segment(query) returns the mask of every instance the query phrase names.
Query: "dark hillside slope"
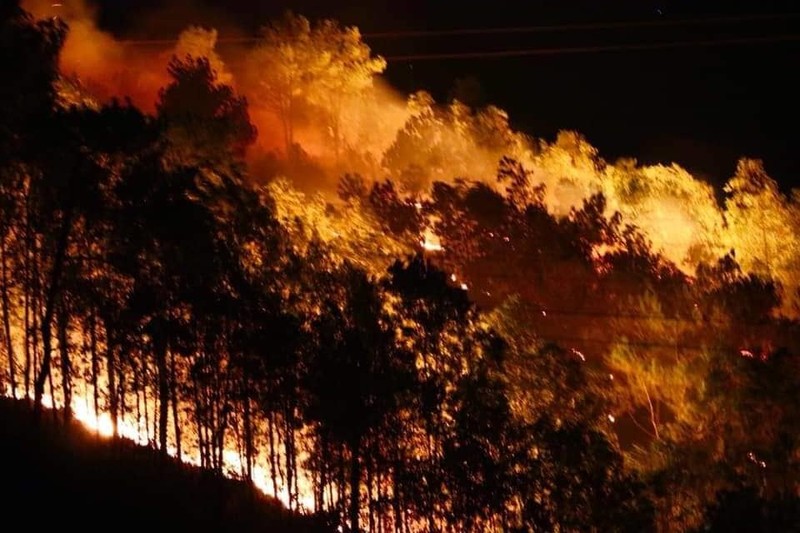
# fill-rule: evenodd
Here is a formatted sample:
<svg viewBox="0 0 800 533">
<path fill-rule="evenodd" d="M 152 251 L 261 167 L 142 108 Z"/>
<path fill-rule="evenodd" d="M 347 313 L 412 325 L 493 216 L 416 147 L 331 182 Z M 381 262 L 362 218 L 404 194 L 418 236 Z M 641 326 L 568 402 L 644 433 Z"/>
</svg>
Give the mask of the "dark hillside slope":
<svg viewBox="0 0 800 533">
<path fill-rule="evenodd" d="M 221 478 L 197 468 L 182 464 L 171 458 L 163 461 L 157 451 L 136 445 L 129 441 L 99 438 L 76 423 L 67 428 L 53 421 L 53 413 L 46 412 L 40 425 L 34 425 L 32 412 L 26 403 L 0 399 L 0 454 L 6 465 L 1 476 L 4 488 L 0 509 L 7 518 L 15 516 L 14 522 L 42 530 L 47 525 L 69 530 L 136 530 L 211 531 L 320 532 L 333 530 L 320 525 L 321 521 L 291 513 L 275 500 L 263 495 L 242 482 Z"/>
</svg>

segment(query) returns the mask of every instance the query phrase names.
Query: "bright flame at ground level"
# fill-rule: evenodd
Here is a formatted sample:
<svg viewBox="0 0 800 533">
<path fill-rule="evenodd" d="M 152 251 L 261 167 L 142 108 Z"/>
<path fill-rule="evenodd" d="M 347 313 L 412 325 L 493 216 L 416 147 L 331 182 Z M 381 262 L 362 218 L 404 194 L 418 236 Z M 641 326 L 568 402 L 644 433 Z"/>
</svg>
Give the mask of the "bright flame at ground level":
<svg viewBox="0 0 800 533">
<path fill-rule="evenodd" d="M 88 396 L 82 397 L 76 396 L 72 402 L 72 416 L 85 427 L 103 438 L 111 438 L 114 433 L 114 425 L 110 414 L 103 411 L 96 413 Z M 287 508 L 292 508 L 291 496 L 288 487 L 282 482 L 276 495 L 272 485 L 270 468 L 264 466 L 266 457 L 258 457 L 252 469 L 252 481 L 255 487 L 268 496 L 276 498 Z M 123 416 L 118 420 L 117 429 L 119 437 L 130 440 L 141 446 L 154 447 L 148 428 L 142 423 L 137 424 L 128 417 Z M 246 469 L 238 452 L 227 447 L 223 452 L 223 473 L 228 477 L 234 479 L 243 479 L 246 475 Z M 314 508 L 314 500 L 308 476 L 302 469 L 298 469 L 298 485 L 299 491 L 297 504 L 300 512 L 311 512 Z M 183 447 L 180 459 L 183 463 L 198 467 L 202 464 L 198 450 L 186 451 L 186 443 L 182 443 Z M 42 406 L 48 409 L 59 409 L 64 406 L 55 401 L 49 393 L 42 396 Z M 176 446 L 171 445 L 166 448 L 169 455 L 177 459 L 178 451 Z M 4 397 L 13 398 L 12 391 L 6 386 L 3 392 Z M 29 400 L 33 402 L 33 398 L 29 396 Z"/>
</svg>

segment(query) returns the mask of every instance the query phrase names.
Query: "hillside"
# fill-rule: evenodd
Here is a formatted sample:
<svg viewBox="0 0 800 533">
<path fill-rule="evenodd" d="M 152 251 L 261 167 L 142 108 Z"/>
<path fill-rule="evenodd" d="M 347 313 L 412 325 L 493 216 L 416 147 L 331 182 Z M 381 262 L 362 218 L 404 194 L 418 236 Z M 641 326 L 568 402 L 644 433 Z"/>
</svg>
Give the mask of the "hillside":
<svg viewBox="0 0 800 533">
<path fill-rule="evenodd" d="M 71 530 L 73 526 L 86 530 L 121 526 L 128 530 L 143 528 L 212 531 L 268 531 L 272 532 L 329 531 L 316 520 L 291 513 L 278 502 L 252 489 L 242 482 L 220 478 L 198 468 L 182 464 L 173 459 L 161 460 L 156 451 L 122 440 L 115 442 L 95 435 L 76 422 L 68 428 L 53 420 L 52 412 L 46 412 L 38 428 L 27 404 L 0 398 L 0 452 L 7 462 L 3 478 L 7 489 L 2 506 L 8 510 L 31 509 L 25 521 L 39 529 L 51 524 Z"/>
</svg>

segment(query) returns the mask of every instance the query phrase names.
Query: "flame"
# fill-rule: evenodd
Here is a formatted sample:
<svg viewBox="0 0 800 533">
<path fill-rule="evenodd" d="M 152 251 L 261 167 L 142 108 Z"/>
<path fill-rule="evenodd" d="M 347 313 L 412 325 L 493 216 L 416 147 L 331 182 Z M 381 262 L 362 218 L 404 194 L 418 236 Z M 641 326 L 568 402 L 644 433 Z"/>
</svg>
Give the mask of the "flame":
<svg viewBox="0 0 800 533">
<path fill-rule="evenodd" d="M 422 238 L 420 244 L 424 250 L 431 252 L 440 252 L 444 250 L 444 249 L 438 236 L 428 227 L 423 233 Z"/>
<path fill-rule="evenodd" d="M 71 404 L 73 417 L 87 429 L 104 438 L 112 438 L 114 431 L 113 422 L 110 413 L 103 410 L 96 412 L 92 405 L 92 400 L 88 395 L 80 394 L 74 396 Z M 280 484 L 276 494 L 273 488 L 270 469 L 266 466 L 267 458 L 263 452 L 254 465 L 252 471 L 252 481 L 255 487 L 264 494 L 275 498 L 289 509 L 293 504 L 289 490 L 285 484 Z M 131 416 L 122 415 L 117 422 L 118 435 L 141 446 L 154 446 L 154 436 L 143 423 L 134 421 Z M 298 468 L 298 491 L 297 504 L 299 512 L 311 512 L 314 508 L 314 499 L 310 475 L 301 468 Z M 245 475 L 246 469 L 239 454 L 231 445 L 223 449 L 223 474 L 232 479 L 242 479 Z M 182 442 L 181 462 L 197 467 L 201 466 L 199 450 Z M 45 392 L 42 397 L 42 406 L 48 409 L 60 409 L 64 404 Z M 167 452 L 172 458 L 177 458 L 177 447 L 171 443 L 167 448 Z M 8 398 L 12 398 L 12 392 L 7 384 L 2 394 Z M 155 406 L 149 405 L 145 406 L 155 417 Z M 28 400 L 34 401 L 31 395 Z M 298 464 L 302 464 L 302 460 L 298 460 Z"/>
</svg>

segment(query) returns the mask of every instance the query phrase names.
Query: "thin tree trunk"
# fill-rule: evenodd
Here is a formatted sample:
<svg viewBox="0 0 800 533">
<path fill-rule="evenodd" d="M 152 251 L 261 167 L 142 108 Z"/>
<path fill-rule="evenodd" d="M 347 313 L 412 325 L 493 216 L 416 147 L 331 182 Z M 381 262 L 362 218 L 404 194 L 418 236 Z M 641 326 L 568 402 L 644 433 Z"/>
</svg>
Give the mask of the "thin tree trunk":
<svg viewBox="0 0 800 533">
<path fill-rule="evenodd" d="M 137 435 L 141 436 L 142 418 L 142 408 L 141 410 L 142 402 L 141 396 L 142 388 L 142 369 L 136 368 L 134 375 L 134 390 L 136 402 L 136 425 Z"/>
<path fill-rule="evenodd" d="M 269 448 L 270 472 L 274 495 L 277 499 L 279 493 L 278 490 L 277 474 L 278 468 L 276 457 L 276 451 L 274 429 L 275 431 L 274 413 L 271 409 L 268 413 Z"/>
<path fill-rule="evenodd" d="M 38 281 L 34 280 L 32 287 L 31 306 L 31 369 L 31 384 L 35 391 L 35 383 L 38 375 L 39 361 L 39 350 L 40 346 L 39 339 L 40 332 L 39 327 L 40 298 Z M 34 270 L 37 270 L 36 263 L 34 259 Z"/>
<path fill-rule="evenodd" d="M 50 366 L 52 355 L 52 326 L 57 298 L 60 293 L 62 278 L 62 273 L 64 269 L 72 224 L 73 211 L 70 207 L 65 212 L 57 243 L 55 256 L 46 297 L 44 312 L 41 325 L 43 348 L 43 358 L 40 370 L 34 384 L 34 416 L 38 420 L 41 413 L 41 404 L 45 381 L 50 373 Z"/>
<path fill-rule="evenodd" d="M 10 305 L 8 293 L 9 287 L 9 280 L 7 270 L 7 264 L 6 243 L 4 238 L 0 243 L 0 283 L 2 283 L 0 295 L 2 302 L 3 328 L 8 359 L 10 384 L 12 398 L 17 399 L 16 363 L 10 324 Z"/>
<path fill-rule="evenodd" d="M 293 485 L 292 496 L 295 502 L 295 509 L 299 509 L 299 475 L 297 467 L 297 447 L 296 434 L 294 428 L 294 421 L 292 422 L 291 437 L 292 462 L 293 474 L 292 478 L 293 480 Z"/>
<path fill-rule="evenodd" d="M 401 533 L 403 528 L 401 500 L 400 485 L 399 481 L 400 475 L 399 469 L 401 464 L 399 460 L 395 460 L 395 465 L 392 472 L 393 487 L 392 488 L 393 495 L 392 502 L 394 513 L 394 525 L 395 533 Z"/>
<path fill-rule="evenodd" d="M 121 348 L 118 360 L 119 358 L 119 363 L 117 366 L 117 375 L 119 390 L 118 396 L 119 400 L 119 409 L 118 413 L 123 421 L 127 412 L 127 405 L 126 401 L 127 397 L 127 381 L 125 378 L 125 372 L 123 366 L 125 360 L 126 362 L 125 354 Z"/>
<path fill-rule="evenodd" d="M 93 401 L 94 415 L 97 422 L 100 414 L 99 399 L 99 388 L 98 384 L 99 378 L 99 363 L 96 321 L 95 313 L 93 310 L 89 320 L 90 349 L 93 395 Z"/>
<path fill-rule="evenodd" d="M 181 431 L 178 406 L 177 383 L 178 379 L 176 371 L 176 357 L 173 351 L 170 355 L 170 371 L 171 375 L 170 380 L 171 391 L 170 391 L 172 407 L 172 411 L 176 448 L 176 452 L 178 460 L 182 460 Z"/>
<path fill-rule="evenodd" d="M 116 386 L 115 357 L 115 348 L 112 339 L 112 334 L 106 326 L 106 348 L 108 391 L 110 416 L 112 425 L 112 434 L 115 439 L 118 435 L 118 402 Z"/>
<path fill-rule="evenodd" d="M 154 345 L 157 367 L 159 414 L 158 424 L 159 446 L 160 454 L 166 458 L 167 452 L 167 435 L 169 404 L 169 387 L 167 363 L 167 342 L 163 332 L 159 332 L 155 337 L 155 345 Z"/>
<path fill-rule="evenodd" d="M 31 239 L 30 214 L 29 198 L 26 197 L 26 214 L 24 260 L 24 324 L 24 384 L 26 401 L 30 399 L 31 367 L 31 346 L 30 342 L 31 322 L 31 298 L 32 294 L 31 253 Z"/>
<path fill-rule="evenodd" d="M 225 402 L 223 385 L 220 381 L 219 372 L 215 372 L 215 392 L 214 396 L 215 400 L 216 422 L 215 438 L 216 444 L 216 451 L 218 455 L 217 465 L 220 475 L 224 468 L 225 433 L 227 426 L 228 411 L 225 406 Z"/>
<path fill-rule="evenodd" d="M 289 409 L 287 406 L 284 413 L 285 438 L 284 440 L 285 460 L 287 476 L 286 485 L 288 496 L 289 510 L 296 510 L 296 490 L 293 489 L 297 486 L 295 480 L 296 474 L 294 460 L 294 443 L 292 421 L 290 418 Z"/>
<path fill-rule="evenodd" d="M 244 444 L 246 463 L 246 474 L 248 481 L 252 482 L 253 458 L 254 452 L 252 431 L 251 410 L 249 394 L 246 377 L 243 381 L 243 398 L 244 402 L 243 415 L 243 424 Z"/>
<path fill-rule="evenodd" d="M 357 533 L 360 531 L 359 524 L 360 502 L 360 489 L 361 467 L 359 459 L 361 442 L 361 438 L 357 435 L 352 439 L 350 447 L 351 448 L 350 481 L 350 502 L 349 513 L 351 529 L 352 533 Z"/>
<path fill-rule="evenodd" d="M 72 415 L 72 410 L 71 406 L 72 398 L 71 367 L 69 356 L 68 337 L 68 318 L 66 310 L 66 306 L 62 303 L 60 307 L 58 331 L 61 366 L 64 409 L 63 413 L 64 423 L 66 425 L 70 422 Z"/>
<path fill-rule="evenodd" d="M 25 393 L 26 400 L 30 398 L 31 367 L 31 341 L 30 337 L 31 331 L 31 302 L 32 290 L 29 271 L 30 267 L 28 253 L 26 249 L 24 296 L 24 372 L 23 376 Z"/>
<path fill-rule="evenodd" d="M 368 517 L 369 521 L 369 533 L 375 533 L 375 499 L 373 496 L 374 470 L 371 458 L 371 454 L 367 454 L 365 458 L 366 474 L 367 500 L 368 509 L 369 513 Z M 368 449 L 369 445 L 367 445 Z"/>
<path fill-rule="evenodd" d="M 195 403 L 195 419 L 197 428 L 199 452 L 200 452 L 200 460 L 202 469 L 208 467 L 205 457 L 205 442 L 203 430 L 203 425 L 201 422 L 201 409 L 197 382 L 193 388 L 193 392 Z"/>
<path fill-rule="evenodd" d="M 344 444 L 340 443 L 338 451 L 339 455 L 338 460 L 337 487 L 337 507 L 343 519 L 347 519 L 346 487 L 346 473 L 345 457 Z"/>
<path fill-rule="evenodd" d="M 48 374 L 48 378 L 49 394 L 51 401 L 51 411 L 53 416 L 53 420 L 57 422 L 58 420 L 58 412 L 56 408 L 55 393 L 55 389 L 53 379 L 52 367 L 51 370 Z"/>
<path fill-rule="evenodd" d="M 149 400 L 148 395 L 148 363 L 146 354 L 144 350 L 139 350 L 140 360 L 142 397 L 144 416 L 144 436 L 148 446 L 151 446 L 150 431 Z"/>
<path fill-rule="evenodd" d="M 651 424 L 653 428 L 656 440 L 660 440 L 658 425 L 654 409 L 653 403 L 646 385 L 644 381 L 640 380 L 640 384 L 645 394 L 648 404 L 649 408 L 650 418 Z"/>
</svg>

